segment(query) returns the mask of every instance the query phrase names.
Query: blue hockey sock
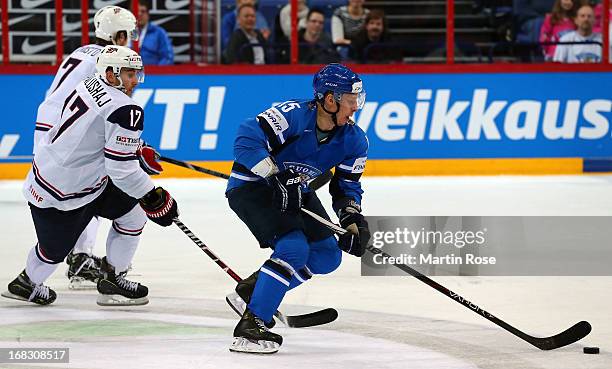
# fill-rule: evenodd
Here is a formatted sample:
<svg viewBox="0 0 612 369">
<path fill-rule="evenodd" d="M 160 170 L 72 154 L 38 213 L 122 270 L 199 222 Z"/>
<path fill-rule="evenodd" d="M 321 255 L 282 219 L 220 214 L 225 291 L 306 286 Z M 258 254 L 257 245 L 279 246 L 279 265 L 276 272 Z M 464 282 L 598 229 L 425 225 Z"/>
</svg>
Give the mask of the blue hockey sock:
<svg viewBox="0 0 612 369">
<path fill-rule="evenodd" d="M 305 265 L 305 267 L 299 270 L 293 275 L 290 283 L 289 290 L 290 290 L 300 285 L 308 280 L 312 277 L 312 272 Z"/>
<path fill-rule="evenodd" d="M 289 287 L 292 279 L 291 272 L 277 261 L 270 259 L 263 264 L 260 270 L 257 280 L 248 308 L 258 317 L 267 322 L 272 321 L 274 312 L 276 311 Z"/>
<path fill-rule="evenodd" d="M 299 284 L 297 278 L 292 277 L 295 271 L 304 268 L 308 259 L 309 245 L 303 232 L 299 230 L 294 230 L 277 239 L 274 246 L 274 251 L 269 260 L 267 260 L 261 268 L 248 308 L 258 317 L 267 322 L 271 320 L 274 313 L 278 308 L 293 279 L 296 279 L 295 285 Z"/>
</svg>

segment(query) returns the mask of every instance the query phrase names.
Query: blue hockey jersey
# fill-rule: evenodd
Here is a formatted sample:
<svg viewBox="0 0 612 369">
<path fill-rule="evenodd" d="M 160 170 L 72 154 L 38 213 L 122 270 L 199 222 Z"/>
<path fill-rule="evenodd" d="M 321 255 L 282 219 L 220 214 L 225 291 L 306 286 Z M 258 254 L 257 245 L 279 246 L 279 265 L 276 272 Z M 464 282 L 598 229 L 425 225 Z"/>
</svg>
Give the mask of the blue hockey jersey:
<svg viewBox="0 0 612 369">
<path fill-rule="evenodd" d="M 267 109 L 255 118 L 247 120 L 239 126 L 234 144 L 234 163 L 226 192 L 250 182 L 266 180 L 254 174 L 251 170 L 257 163 L 270 156 L 274 159 L 281 171 L 291 168 L 302 175 L 306 180 L 311 180 L 335 167 L 335 173 L 330 183 L 330 191 L 334 205 L 334 211 L 338 210 L 335 205 L 342 198 L 351 198 L 360 204 L 363 192 L 359 180 L 365 168 L 367 157 L 368 142 L 365 133 L 358 126 L 347 124 L 338 128 L 327 140 L 321 143 L 317 142 L 316 125 L 317 108 L 315 101 L 288 101 Z"/>
</svg>

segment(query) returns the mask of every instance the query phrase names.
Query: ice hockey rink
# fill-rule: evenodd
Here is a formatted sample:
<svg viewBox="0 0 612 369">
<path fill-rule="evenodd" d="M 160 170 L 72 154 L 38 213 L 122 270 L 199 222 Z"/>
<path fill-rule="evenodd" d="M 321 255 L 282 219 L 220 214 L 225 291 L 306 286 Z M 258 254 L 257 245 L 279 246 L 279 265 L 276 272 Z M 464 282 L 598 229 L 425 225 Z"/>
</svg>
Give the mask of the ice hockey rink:
<svg viewBox="0 0 612 369">
<path fill-rule="evenodd" d="M 96 305 L 96 291 L 69 291 L 63 264 L 47 283 L 59 296 L 52 306 L 40 307 L 2 298 L 0 302 L 0 347 L 70 347 L 70 364 L 0 364 L 0 368 L 47 367 L 87 368 L 284 368 L 300 369 L 335 368 L 537 369 L 612 368 L 612 277 L 433 277 L 437 281 L 523 331 L 536 336 L 551 336 L 584 319 L 594 326 L 590 335 L 577 343 L 552 351 L 540 351 L 411 277 L 361 277 L 359 260 L 346 254 L 340 269 L 331 275 L 318 277 L 288 294 L 280 310 L 292 315 L 331 306 L 339 310 L 339 319 L 328 325 L 304 329 L 274 328 L 285 340 L 280 352 L 270 357 L 230 353 L 228 349 L 237 317 L 228 307 L 223 298 L 235 283 L 176 227 L 162 228 L 150 223 L 144 232 L 130 278 L 149 286 L 149 305 L 130 308 L 103 308 Z M 534 176 L 364 178 L 364 212 L 368 215 L 612 215 L 612 175 Z M 169 179 L 156 181 L 171 192 L 179 203 L 182 221 L 233 269 L 245 277 L 261 265 L 269 253 L 259 248 L 247 229 L 229 209 L 223 196 L 225 181 L 209 179 Z M 2 289 L 23 269 L 27 252 L 35 241 L 33 226 L 17 180 L 0 182 L 0 216 L 3 240 L 0 249 L 0 285 Z M 108 223 L 102 223 L 95 252 L 102 256 Z M 583 355 L 583 346 L 600 346 L 600 355 Z M 321 189 L 322 202 L 329 206 L 329 195 Z"/>
</svg>

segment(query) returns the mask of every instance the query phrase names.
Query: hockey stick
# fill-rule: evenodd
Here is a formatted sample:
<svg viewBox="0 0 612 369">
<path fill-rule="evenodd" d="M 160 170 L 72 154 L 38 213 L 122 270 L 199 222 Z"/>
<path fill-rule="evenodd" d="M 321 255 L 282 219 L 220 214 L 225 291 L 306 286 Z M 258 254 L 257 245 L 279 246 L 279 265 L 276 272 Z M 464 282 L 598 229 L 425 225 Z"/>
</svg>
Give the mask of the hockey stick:
<svg viewBox="0 0 612 369">
<path fill-rule="evenodd" d="M 196 171 L 207 174 L 217 177 L 227 179 L 231 178 L 227 174 L 198 166 L 187 162 L 167 157 L 161 156 L 160 155 L 159 160 Z M 309 187 L 315 191 L 322 187 L 330 181 L 333 175 L 332 171 L 327 171 L 327 172 L 317 177 L 310 182 Z"/>
<path fill-rule="evenodd" d="M 331 308 L 328 308 L 303 315 L 285 315 L 279 311 L 276 311 L 274 315 L 285 325 L 289 327 L 297 328 L 313 326 L 325 324 L 332 322 L 337 318 L 338 314 L 336 310 Z M 228 266 L 216 255 L 177 217 L 172 220 L 179 228 L 184 233 L 208 256 L 222 269 L 237 282 L 242 281 L 242 278 Z"/>
<path fill-rule="evenodd" d="M 498 318 L 456 293 L 443 286 L 414 269 L 404 264 L 392 264 L 405 272 L 413 276 L 446 296 L 468 308 L 478 314 L 509 332 L 538 348 L 542 350 L 551 350 L 566 346 L 580 340 L 586 336 L 591 332 L 591 325 L 586 321 L 581 321 L 562 332 L 553 336 L 540 338 L 529 335 Z M 306 209 L 301 210 L 339 235 L 345 234 L 347 230 Z M 386 257 L 391 257 L 378 248 L 369 245 L 365 248 L 373 254 L 380 254 Z"/>
<path fill-rule="evenodd" d="M 210 175 L 221 178 L 227 179 L 231 178 L 227 174 L 209 169 L 194 165 L 185 161 L 174 159 L 168 157 L 160 156 L 159 160 L 173 164 L 179 166 Z"/>
<path fill-rule="evenodd" d="M 289 327 L 299 328 L 326 324 L 335 320 L 338 315 L 336 310 L 331 308 L 327 308 L 311 313 L 291 316 L 287 316 L 276 310 L 275 316 L 284 324 Z M 173 221 L 192 241 L 210 257 L 237 282 L 243 280 L 222 261 L 177 218 Z M 225 179 L 230 179 L 227 174 L 205 168 L 183 161 L 166 157 L 160 156 L 159 160 L 200 172 Z M 312 180 L 308 186 L 315 191 L 329 182 L 334 174 L 330 170 Z"/>
</svg>

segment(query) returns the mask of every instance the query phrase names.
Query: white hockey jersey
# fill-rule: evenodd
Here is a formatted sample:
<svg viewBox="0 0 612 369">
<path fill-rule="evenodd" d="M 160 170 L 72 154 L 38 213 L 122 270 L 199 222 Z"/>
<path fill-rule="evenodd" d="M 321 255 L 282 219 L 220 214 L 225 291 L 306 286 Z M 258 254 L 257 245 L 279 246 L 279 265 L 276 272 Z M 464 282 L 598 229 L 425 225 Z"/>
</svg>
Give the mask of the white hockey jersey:
<svg viewBox="0 0 612 369">
<path fill-rule="evenodd" d="M 59 68 L 51 85 L 46 93 L 45 100 L 39 105 L 37 114 L 34 141 L 34 151 L 44 133 L 50 130 L 58 122 L 63 103 L 67 97 L 81 81 L 97 72 L 95 68 L 97 57 L 103 48 L 103 46 L 91 44 L 79 48 L 72 53 L 64 61 Z"/>
<path fill-rule="evenodd" d="M 65 99 L 60 110 L 60 121 L 44 135 L 35 150 L 33 164 L 24 184 L 23 192 L 27 201 L 40 208 L 52 207 L 61 210 L 70 210 L 78 208 L 92 201 L 101 194 L 109 179 L 120 189 L 129 195 L 138 199 L 154 188 L 154 184 L 146 173 L 140 167 L 136 153 L 144 122 L 144 110 L 124 93 L 102 81 L 100 77 L 93 75 L 76 86 Z"/>
</svg>

